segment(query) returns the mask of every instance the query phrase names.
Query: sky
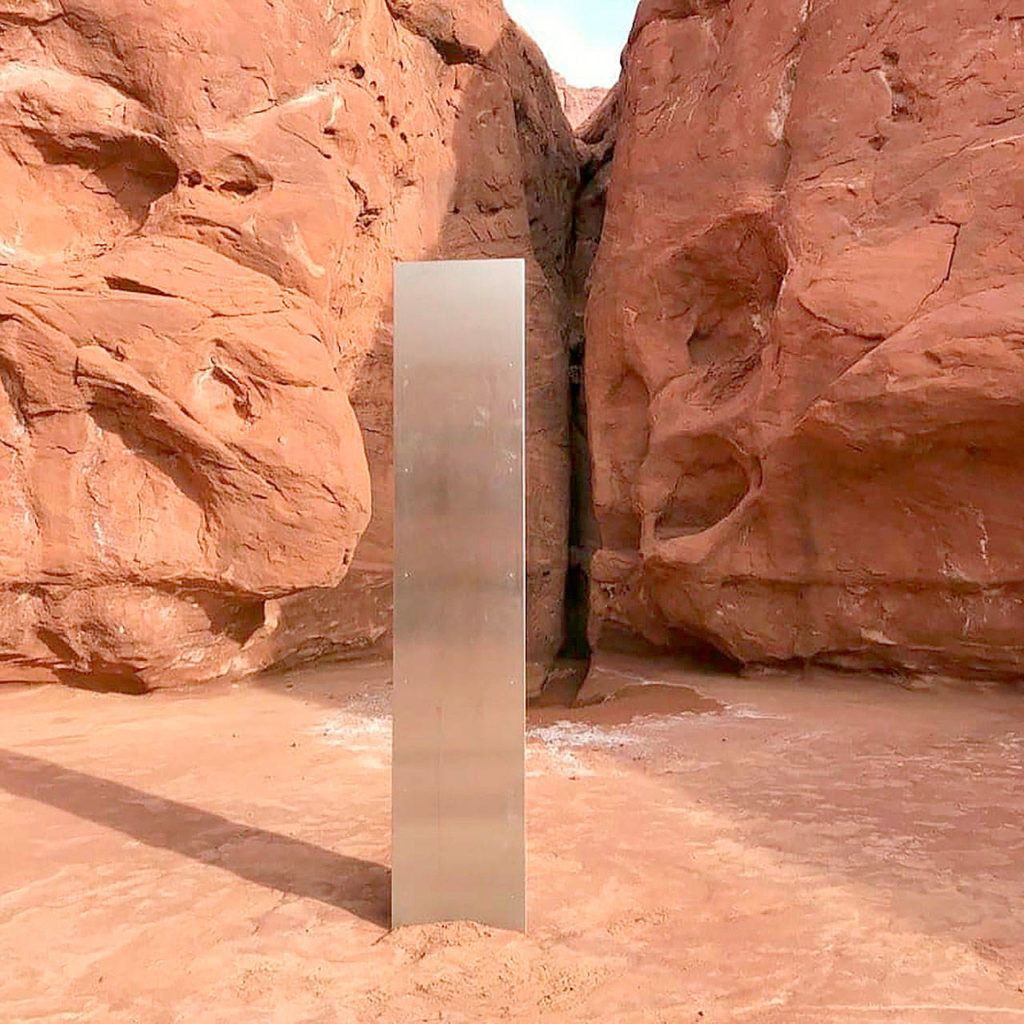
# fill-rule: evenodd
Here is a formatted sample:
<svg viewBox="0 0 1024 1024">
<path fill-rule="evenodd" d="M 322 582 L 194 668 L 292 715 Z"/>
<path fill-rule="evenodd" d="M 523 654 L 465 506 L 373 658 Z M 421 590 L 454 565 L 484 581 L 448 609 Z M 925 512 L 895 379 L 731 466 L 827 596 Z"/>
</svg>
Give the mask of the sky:
<svg viewBox="0 0 1024 1024">
<path fill-rule="evenodd" d="M 617 80 L 619 71 L 619 56 L 628 36 L 636 7 L 636 0 L 504 0 L 506 10 L 534 39 L 544 52 L 551 67 L 565 77 L 569 84 L 582 87 L 598 85 L 610 86 Z"/>
</svg>

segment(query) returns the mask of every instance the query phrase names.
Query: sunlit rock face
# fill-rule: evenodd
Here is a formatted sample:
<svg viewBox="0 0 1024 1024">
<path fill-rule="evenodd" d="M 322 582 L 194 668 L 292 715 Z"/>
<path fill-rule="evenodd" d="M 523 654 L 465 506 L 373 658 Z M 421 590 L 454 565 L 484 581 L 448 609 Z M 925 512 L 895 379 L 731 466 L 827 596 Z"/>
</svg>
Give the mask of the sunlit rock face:
<svg viewBox="0 0 1024 1024">
<path fill-rule="evenodd" d="M 603 102 L 609 90 L 604 87 L 582 87 L 570 84 L 560 75 L 556 73 L 553 76 L 557 92 L 569 122 L 577 130 L 584 124 Z"/>
<path fill-rule="evenodd" d="M 529 460 L 534 481 L 531 638 L 536 658 L 547 658 L 559 644 L 565 559 L 565 352 L 569 319 L 562 285 L 577 170 L 575 148 L 542 59 L 494 3 L 447 4 L 369 0 L 346 5 L 311 0 L 141 4 L 132 0 L 0 0 L 0 525 L 0 679 L 53 679 L 132 690 L 167 682 L 205 679 L 366 645 L 386 636 L 390 625 L 390 304 L 392 259 L 519 255 L 528 259 L 532 415 Z"/>
<path fill-rule="evenodd" d="M 605 222 L 587 309 L 587 383 L 600 547 L 593 563 L 591 637 L 600 648 L 642 639 L 661 647 L 714 649 L 741 663 L 812 660 L 853 667 L 1011 675 L 1024 668 L 1024 534 L 1018 525 L 1024 478 L 1019 448 L 1024 415 L 1024 264 L 1020 245 L 1023 41 L 1020 12 L 1009 2 L 912 5 L 779 0 L 770 4 L 661 0 L 642 3 L 625 57 L 622 104 Z"/>
</svg>

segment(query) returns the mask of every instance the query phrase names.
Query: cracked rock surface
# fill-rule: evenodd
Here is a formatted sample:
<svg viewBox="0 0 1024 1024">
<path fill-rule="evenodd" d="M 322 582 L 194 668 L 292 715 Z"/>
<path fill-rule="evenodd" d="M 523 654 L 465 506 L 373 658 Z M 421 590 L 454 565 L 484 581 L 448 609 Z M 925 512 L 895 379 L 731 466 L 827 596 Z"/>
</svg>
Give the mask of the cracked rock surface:
<svg viewBox="0 0 1024 1024">
<path fill-rule="evenodd" d="M 620 113 L 603 233 L 591 279 L 587 316 L 587 388 L 600 545 L 592 564 L 591 640 L 602 648 L 642 639 L 661 647 L 710 649 L 740 663 L 814 661 L 845 667 L 1014 676 L 1024 667 L 1024 552 L 1018 511 L 1024 486 L 1018 450 L 1024 411 L 1019 167 L 1022 151 L 1022 11 L 1009 2 L 909 5 L 880 0 L 851 4 L 795 0 L 759 5 L 717 0 L 648 0 L 641 4 L 625 57 Z"/>
<path fill-rule="evenodd" d="M 493 0 L 365 0 L 343 5 L 309 0 L 142 4 L 129 0 L 0 0 L 0 467 L 0 680 L 62 680 L 124 690 L 251 671 L 272 663 L 305 660 L 375 643 L 389 631 L 391 552 L 391 266 L 393 260 L 516 255 L 527 259 L 530 366 L 530 654 L 543 662 L 560 644 L 567 529 L 567 334 L 572 322 L 563 285 L 578 167 L 575 146 L 543 57 Z"/>
</svg>

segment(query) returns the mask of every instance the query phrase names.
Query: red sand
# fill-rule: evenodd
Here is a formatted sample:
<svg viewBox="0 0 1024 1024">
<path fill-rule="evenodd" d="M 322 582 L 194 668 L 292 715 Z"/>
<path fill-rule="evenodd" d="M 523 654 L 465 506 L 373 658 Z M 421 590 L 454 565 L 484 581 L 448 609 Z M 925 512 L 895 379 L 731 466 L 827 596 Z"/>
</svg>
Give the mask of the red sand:
<svg viewBox="0 0 1024 1024">
<path fill-rule="evenodd" d="M 0 1020 L 112 1024 L 294 1024 L 533 1021 L 647 1024 L 686 1022 L 990 1022 L 1024 1019 L 1023 716 L 1020 693 L 1004 689 L 908 691 L 886 682 L 836 677 L 744 680 L 687 676 L 669 666 L 637 662 L 632 675 L 691 689 L 632 690 L 624 701 L 578 712 L 535 711 L 528 757 L 530 930 L 526 937 L 463 923 L 387 932 L 388 776 L 387 665 L 363 663 L 226 686 L 124 698 L 53 687 L 0 690 Z"/>
</svg>

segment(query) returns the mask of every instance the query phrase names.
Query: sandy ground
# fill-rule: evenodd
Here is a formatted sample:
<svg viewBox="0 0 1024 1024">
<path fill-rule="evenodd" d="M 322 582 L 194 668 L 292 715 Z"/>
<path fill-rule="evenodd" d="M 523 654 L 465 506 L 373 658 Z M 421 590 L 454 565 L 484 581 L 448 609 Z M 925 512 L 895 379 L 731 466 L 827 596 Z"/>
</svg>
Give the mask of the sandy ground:
<svg viewBox="0 0 1024 1024">
<path fill-rule="evenodd" d="M 0 688 L 0 1017 L 5 1022 L 289 1024 L 533 1021 L 644 1024 L 687 1022 L 988 1022 L 1024 1020 L 1024 693 L 1003 689 L 904 689 L 890 683 L 819 675 L 801 679 L 692 678 L 673 666 L 640 662 L 619 667 L 634 687 L 619 701 L 579 712 L 549 707 L 532 712 L 528 761 L 529 933 L 523 936 L 463 923 L 388 931 L 388 665 L 368 663 L 197 690 L 130 697 L 51 688 Z"/>
</svg>

